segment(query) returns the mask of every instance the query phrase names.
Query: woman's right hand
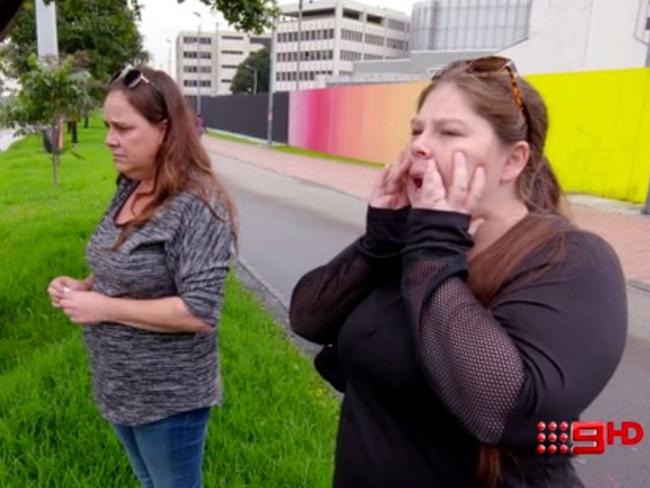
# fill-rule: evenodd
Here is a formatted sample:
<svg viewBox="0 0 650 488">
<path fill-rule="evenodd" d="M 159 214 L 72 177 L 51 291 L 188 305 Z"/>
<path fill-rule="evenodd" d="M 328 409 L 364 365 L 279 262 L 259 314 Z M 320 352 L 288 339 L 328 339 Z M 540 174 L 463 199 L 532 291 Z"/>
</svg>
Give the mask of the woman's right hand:
<svg viewBox="0 0 650 488">
<path fill-rule="evenodd" d="M 374 185 L 369 201 L 369 205 L 374 208 L 393 209 L 399 209 L 408 206 L 409 202 L 406 191 L 406 185 L 408 170 L 411 163 L 409 150 L 405 149 L 401 154 L 397 162 L 384 168 Z"/>
<path fill-rule="evenodd" d="M 52 280 L 49 285 L 47 290 L 51 300 L 52 304 L 55 308 L 61 308 L 60 301 L 69 290 L 81 291 L 89 291 L 91 287 L 90 283 L 65 276 L 61 276 Z"/>
</svg>

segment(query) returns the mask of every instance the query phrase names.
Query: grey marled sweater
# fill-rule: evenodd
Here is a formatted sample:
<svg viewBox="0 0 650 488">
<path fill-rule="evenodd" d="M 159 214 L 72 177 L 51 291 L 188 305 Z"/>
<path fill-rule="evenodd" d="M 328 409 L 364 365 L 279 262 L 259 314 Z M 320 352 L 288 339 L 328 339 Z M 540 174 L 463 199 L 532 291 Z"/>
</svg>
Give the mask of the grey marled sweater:
<svg viewBox="0 0 650 488">
<path fill-rule="evenodd" d="M 169 200 L 144 226 L 132 233 L 119 249 L 111 250 L 122 228 L 114 222 L 116 215 L 138 182 L 123 178 L 110 205 L 90 240 L 86 252 L 87 261 L 95 277 L 94 291 L 113 297 L 145 299 L 179 296 L 194 315 L 211 324 L 218 324 L 224 293 L 224 281 L 228 271 L 231 252 L 231 232 L 222 207 L 215 198 L 215 210 L 222 219 L 217 219 L 204 202 L 192 194 L 183 192 Z M 222 392 L 217 353 L 218 341 L 216 332 L 196 334 L 192 333 L 168 334 L 151 332 L 116 323 L 102 323 L 84 327 L 84 338 L 93 378 L 93 392 L 101 414 L 109 421 L 124 425 L 141 425 L 185 411 L 222 403 Z"/>
</svg>

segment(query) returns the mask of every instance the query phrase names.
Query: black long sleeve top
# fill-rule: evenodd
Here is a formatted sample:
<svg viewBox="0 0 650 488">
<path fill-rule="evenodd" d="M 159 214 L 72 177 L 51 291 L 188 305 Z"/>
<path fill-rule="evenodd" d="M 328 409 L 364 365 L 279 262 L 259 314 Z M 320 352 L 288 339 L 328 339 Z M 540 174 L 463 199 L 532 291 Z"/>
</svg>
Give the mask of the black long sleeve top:
<svg viewBox="0 0 650 488">
<path fill-rule="evenodd" d="M 539 420 L 574 421 L 603 388 L 621 360 L 627 333 L 625 283 L 619 261 L 610 246 L 598 236 L 571 227 L 563 234 L 565 250 L 562 261 L 540 273 L 550 263 L 544 248 L 531 252 L 517 267 L 508 284 L 487 309 L 474 296 L 465 281 L 468 271 L 466 254 L 473 242 L 467 231 L 470 219 L 462 214 L 417 209 L 387 210 L 368 208 L 367 233 L 327 264 L 303 275 L 293 292 L 290 314 L 293 331 L 314 342 L 337 344 L 346 383 L 337 442 L 334 483 L 335 487 L 474 487 L 480 443 L 494 445 L 509 453 L 510 462 L 504 462 L 501 486 L 581 486 L 566 455 L 536 455 L 536 426 Z"/>
</svg>

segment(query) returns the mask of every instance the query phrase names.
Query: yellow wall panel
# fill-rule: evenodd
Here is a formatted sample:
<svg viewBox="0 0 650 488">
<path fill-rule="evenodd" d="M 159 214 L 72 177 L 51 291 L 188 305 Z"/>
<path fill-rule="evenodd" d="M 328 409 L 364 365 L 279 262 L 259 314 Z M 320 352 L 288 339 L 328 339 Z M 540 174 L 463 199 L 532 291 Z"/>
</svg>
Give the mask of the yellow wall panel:
<svg viewBox="0 0 650 488">
<path fill-rule="evenodd" d="M 645 199 L 650 177 L 650 68 L 637 69 L 536 75 L 526 77 L 542 94 L 549 108 L 550 126 L 547 153 L 565 191 L 594 194 L 605 197 L 642 203 Z"/>
</svg>

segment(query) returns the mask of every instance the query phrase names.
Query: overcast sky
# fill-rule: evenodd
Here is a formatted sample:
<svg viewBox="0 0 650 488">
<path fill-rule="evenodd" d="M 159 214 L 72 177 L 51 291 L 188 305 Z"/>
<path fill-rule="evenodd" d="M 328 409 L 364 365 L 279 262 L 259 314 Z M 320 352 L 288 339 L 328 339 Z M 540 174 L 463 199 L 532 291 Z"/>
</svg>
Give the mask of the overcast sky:
<svg viewBox="0 0 650 488">
<path fill-rule="evenodd" d="M 151 64 L 155 67 L 161 69 L 167 69 L 169 45 L 166 41 L 167 38 L 174 44 L 177 33 L 184 30 L 196 30 L 199 22 L 201 22 L 203 31 L 215 31 L 218 22 L 220 30 L 224 30 L 228 27 L 220 14 L 214 14 L 198 0 L 187 0 L 179 5 L 176 0 L 142 0 L 143 9 L 140 30 L 144 38 L 144 48 L 152 54 Z M 414 0 L 357 0 L 370 5 L 384 7 L 401 11 L 410 15 Z M 174 49 L 172 49 L 172 73 L 175 73 Z M 201 14 L 201 20 L 192 13 L 197 12 Z M 279 1 L 280 5 L 291 2 Z"/>
</svg>

